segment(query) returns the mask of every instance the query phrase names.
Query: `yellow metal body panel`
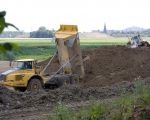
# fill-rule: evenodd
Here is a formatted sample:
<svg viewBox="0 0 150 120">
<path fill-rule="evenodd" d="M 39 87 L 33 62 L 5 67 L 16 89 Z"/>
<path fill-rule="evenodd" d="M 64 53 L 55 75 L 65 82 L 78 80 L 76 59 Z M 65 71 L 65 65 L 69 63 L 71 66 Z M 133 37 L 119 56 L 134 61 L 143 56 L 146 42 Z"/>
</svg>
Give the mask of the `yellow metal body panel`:
<svg viewBox="0 0 150 120">
<path fill-rule="evenodd" d="M 70 34 L 69 33 L 61 32 L 57 32 L 55 35 L 55 36 L 57 39 L 66 40 L 70 39 L 75 37 L 76 33 L 74 32 Z"/>
<path fill-rule="evenodd" d="M 65 45 L 65 41 L 72 39 L 75 39 L 76 38 L 78 33 L 78 29 L 77 25 L 60 25 L 60 29 L 57 31 L 55 33 L 56 40 L 57 46 L 59 57 L 60 64 L 62 65 L 66 64 L 65 68 L 64 66 L 63 68 L 63 72 L 66 73 L 72 73 L 70 61 L 68 64 L 65 63 L 69 61 L 70 57 L 68 49 L 69 48 Z"/>
<path fill-rule="evenodd" d="M 78 29 L 77 25 L 61 25 L 59 30 L 55 32 L 56 41 L 56 45 L 57 45 L 59 61 L 61 66 L 66 65 L 63 68 L 63 72 L 65 73 L 74 74 L 78 74 L 82 79 L 84 76 L 84 69 L 83 65 L 82 56 L 80 48 L 80 45 L 78 33 Z M 74 57 L 75 57 L 74 59 L 73 57 Z M 72 61 L 72 57 L 73 59 Z M 78 66 L 77 64 L 78 62 Z"/>
<path fill-rule="evenodd" d="M 78 32 L 78 27 L 75 25 L 60 25 L 60 29 L 59 30 L 55 32 L 55 36 L 57 39 L 66 40 L 73 38 L 75 38 L 75 37 Z"/>
<path fill-rule="evenodd" d="M 6 76 L 5 80 L 1 81 L 0 84 L 0 85 L 14 87 L 27 87 L 28 82 L 30 78 L 34 75 L 35 75 L 35 70 L 33 69 L 28 69 L 24 70 L 18 70 L 7 75 Z"/>
<path fill-rule="evenodd" d="M 73 32 L 77 32 L 78 30 L 78 29 L 77 25 L 60 25 L 60 29 L 57 31 L 61 31 L 66 32 L 64 31 L 70 32 L 68 31 Z"/>
</svg>

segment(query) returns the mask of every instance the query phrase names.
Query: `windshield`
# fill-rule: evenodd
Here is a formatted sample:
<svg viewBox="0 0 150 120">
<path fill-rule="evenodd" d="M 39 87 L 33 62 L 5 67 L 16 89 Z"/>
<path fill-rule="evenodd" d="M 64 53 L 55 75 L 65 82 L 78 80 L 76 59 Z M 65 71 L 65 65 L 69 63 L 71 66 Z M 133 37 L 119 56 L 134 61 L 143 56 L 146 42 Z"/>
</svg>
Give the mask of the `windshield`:
<svg viewBox="0 0 150 120">
<path fill-rule="evenodd" d="M 24 65 L 24 62 L 17 62 L 16 67 L 22 69 Z"/>
<path fill-rule="evenodd" d="M 16 67 L 20 69 L 32 69 L 32 62 L 30 61 L 17 61 L 16 63 Z"/>
</svg>

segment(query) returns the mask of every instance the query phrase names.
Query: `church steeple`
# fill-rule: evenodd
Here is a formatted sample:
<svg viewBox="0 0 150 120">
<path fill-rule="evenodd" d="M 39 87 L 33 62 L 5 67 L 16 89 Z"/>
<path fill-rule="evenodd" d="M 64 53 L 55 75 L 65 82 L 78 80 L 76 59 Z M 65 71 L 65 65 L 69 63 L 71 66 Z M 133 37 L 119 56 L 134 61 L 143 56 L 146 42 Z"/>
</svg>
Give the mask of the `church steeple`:
<svg viewBox="0 0 150 120">
<path fill-rule="evenodd" d="M 103 32 L 106 33 L 107 33 L 106 24 L 107 23 L 104 23 L 104 27 Z"/>
</svg>

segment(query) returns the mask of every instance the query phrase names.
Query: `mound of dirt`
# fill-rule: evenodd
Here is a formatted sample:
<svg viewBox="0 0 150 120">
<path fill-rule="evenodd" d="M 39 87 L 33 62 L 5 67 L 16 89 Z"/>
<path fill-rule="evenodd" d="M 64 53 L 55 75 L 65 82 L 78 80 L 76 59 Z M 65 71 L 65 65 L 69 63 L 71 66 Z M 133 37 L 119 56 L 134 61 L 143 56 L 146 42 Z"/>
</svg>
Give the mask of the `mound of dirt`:
<svg viewBox="0 0 150 120">
<path fill-rule="evenodd" d="M 150 49 L 146 48 L 137 48 L 133 49 L 127 48 L 124 46 L 104 46 L 106 47 L 101 47 L 94 49 L 88 49 L 83 51 L 83 55 L 89 55 L 90 57 L 90 61 L 88 62 L 88 66 L 85 66 L 86 76 L 82 85 L 86 87 L 98 87 L 102 86 L 111 85 L 118 82 L 125 81 L 132 81 L 136 79 L 140 79 L 145 78 L 150 76 L 150 61 L 149 63 L 150 57 Z"/>
<path fill-rule="evenodd" d="M 49 62 L 51 59 L 51 57 L 50 57 L 47 59 L 43 61 L 38 62 L 37 65 L 42 67 L 42 70 L 45 69 L 44 73 L 45 71 L 45 75 L 46 74 L 52 73 L 57 71 L 59 68 L 59 63 L 57 55 L 56 57 L 54 57 L 53 61 L 52 59 L 52 64 L 49 64 Z M 46 66 L 46 69 L 45 68 Z"/>
</svg>

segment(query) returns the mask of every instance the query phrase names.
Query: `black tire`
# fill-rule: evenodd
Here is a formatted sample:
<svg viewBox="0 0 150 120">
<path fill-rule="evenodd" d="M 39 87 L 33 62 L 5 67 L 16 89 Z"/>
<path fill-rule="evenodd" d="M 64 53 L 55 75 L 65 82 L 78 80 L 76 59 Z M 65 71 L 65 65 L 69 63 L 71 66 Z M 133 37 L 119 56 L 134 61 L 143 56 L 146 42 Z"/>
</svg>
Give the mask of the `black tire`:
<svg viewBox="0 0 150 120">
<path fill-rule="evenodd" d="M 26 90 L 26 88 L 24 87 L 14 87 L 15 90 L 21 92 L 25 92 Z"/>
<path fill-rule="evenodd" d="M 146 40 L 145 42 L 145 46 L 148 47 L 150 46 L 148 42 Z"/>
<path fill-rule="evenodd" d="M 150 47 L 150 44 L 146 41 L 142 41 L 140 47 Z"/>
<path fill-rule="evenodd" d="M 27 91 L 35 92 L 43 89 L 43 86 L 40 80 L 35 78 L 34 78 L 30 80 L 27 86 Z"/>
<path fill-rule="evenodd" d="M 60 78 L 57 78 L 56 83 L 56 85 L 59 89 L 59 87 L 63 86 L 64 82 L 64 80 Z"/>
</svg>

